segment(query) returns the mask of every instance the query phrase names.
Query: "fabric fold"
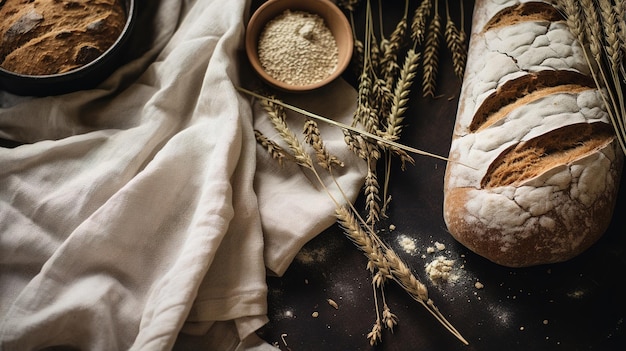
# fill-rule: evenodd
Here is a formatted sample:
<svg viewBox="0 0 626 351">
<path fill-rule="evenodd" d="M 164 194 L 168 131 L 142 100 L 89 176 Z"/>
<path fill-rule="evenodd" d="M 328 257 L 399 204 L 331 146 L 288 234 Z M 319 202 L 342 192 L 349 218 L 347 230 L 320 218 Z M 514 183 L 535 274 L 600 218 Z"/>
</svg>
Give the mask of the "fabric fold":
<svg viewBox="0 0 626 351">
<path fill-rule="evenodd" d="M 332 204 L 316 189 L 302 186 L 301 171 L 293 169 L 275 169 L 255 141 L 254 128 L 266 128 L 266 117 L 250 98 L 238 92 L 236 86 L 254 79 L 242 67 L 240 60 L 249 0 L 148 1 L 140 1 L 138 30 L 131 39 L 134 51 L 128 53 L 129 61 L 97 88 L 54 97 L 32 98 L 0 93 L 0 137 L 25 144 L 0 150 L 0 350 L 36 350 L 57 346 L 91 350 L 168 350 L 190 341 L 196 347 L 212 344 L 239 350 L 264 350 L 268 345 L 255 337 L 254 332 L 267 322 L 267 270 L 282 274 L 303 244 L 334 222 Z M 338 176 L 350 198 L 356 197 L 361 184 L 363 165 L 347 153 L 347 166 Z M 336 84 L 309 97 L 309 104 L 339 97 L 347 101 L 354 99 L 354 89 L 340 80 Z M 332 151 L 345 152 L 340 130 L 323 131 Z M 346 101 L 317 112 L 350 118 L 352 105 Z M 294 217 L 283 223 L 277 213 L 292 207 Z M 295 215 L 303 218 L 294 226 Z"/>
</svg>

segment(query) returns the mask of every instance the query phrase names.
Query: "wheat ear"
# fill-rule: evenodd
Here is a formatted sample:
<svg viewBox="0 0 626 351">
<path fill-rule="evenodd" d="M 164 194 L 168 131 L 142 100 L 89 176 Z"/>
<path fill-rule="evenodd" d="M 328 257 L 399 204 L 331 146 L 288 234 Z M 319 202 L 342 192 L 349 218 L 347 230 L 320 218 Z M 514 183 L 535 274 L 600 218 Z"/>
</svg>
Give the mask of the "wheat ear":
<svg viewBox="0 0 626 351">
<path fill-rule="evenodd" d="M 458 79 L 462 79 L 463 77 L 467 55 L 465 44 L 464 37 L 456 26 L 450 15 L 449 6 L 449 0 L 446 0 L 446 24 L 444 34 L 446 40 L 446 44 L 452 55 L 453 70 Z"/>
<path fill-rule="evenodd" d="M 397 61 L 399 51 L 403 46 L 405 42 L 407 28 L 408 26 L 408 6 L 409 0 L 405 1 L 405 9 L 403 17 L 398 22 L 394 30 L 383 48 L 383 53 L 381 65 L 382 67 L 382 79 L 386 81 L 392 81 L 396 71 L 399 67 Z"/>
<path fill-rule="evenodd" d="M 422 85 L 424 97 L 429 96 L 434 97 L 435 93 L 437 73 L 438 69 L 439 52 L 439 48 L 441 33 L 441 18 L 438 12 L 438 1 L 435 0 L 435 5 L 433 17 L 428 27 L 428 31 L 426 39 L 423 57 L 423 78 Z"/>
<path fill-rule="evenodd" d="M 293 153 L 296 163 L 305 168 L 313 169 L 313 164 L 310 155 L 305 151 L 297 137 L 288 127 L 286 121 L 286 113 L 283 106 L 274 102 L 274 98 L 270 99 L 261 99 L 260 103 L 266 112 L 275 129 L 288 146 Z"/>
<path fill-rule="evenodd" d="M 288 158 L 290 154 L 287 153 L 282 147 L 272 140 L 268 138 L 260 131 L 255 129 L 254 131 L 255 135 L 255 138 L 260 145 L 265 149 L 272 158 L 277 161 L 280 166 L 283 166 L 283 158 Z"/>
<path fill-rule="evenodd" d="M 408 49 L 403 66 L 400 72 L 400 76 L 393 91 L 391 108 L 387 117 L 387 124 L 384 133 L 381 135 L 388 140 L 398 140 L 402 129 L 402 122 L 404 119 L 404 114 L 408 107 L 410 89 L 417 72 L 420 55 L 412 49 Z"/>
<path fill-rule="evenodd" d="M 415 11 L 411 23 L 411 38 L 417 45 L 421 45 L 424 39 L 424 35 L 426 31 L 426 26 L 427 20 L 430 15 L 432 8 L 433 0 L 422 0 L 420 4 Z"/>
<path fill-rule="evenodd" d="M 602 20 L 602 27 L 604 30 L 604 47 L 606 55 L 608 67 L 607 69 L 610 83 L 609 89 L 613 92 L 612 97 L 612 102 L 614 106 L 617 133 L 622 135 L 626 134 L 625 118 L 624 114 L 626 110 L 623 93 L 622 84 L 620 77 L 620 73 L 623 53 L 621 47 L 622 44 L 618 35 L 619 31 L 618 11 L 619 7 L 613 6 L 611 1 L 607 0 L 598 0 L 599 9 Z"/>
<path fill-rule="evenodd" d="M 307 119 L 304 125 L 304 130 L 305 140 L 313 149 L 315 153 L 317 162 L 322 168 L 330 172 L 332 172 L 333 167 L 344 167 L 344 163 L 338 159 L 335 155 L 331 155 L 327 149 L 321 137 L 321 133 L 317 124 L 314 120 Z"/>
<path fill-rule="evenodd" d="M 414 300 L 418 302 L 432 314 L 443 326 L 463 343 L 467 345 L 467 341 L 441 313 L 431 300 L 428 297 L 428 292 L 427 287 L 416 278 L 408 267 L 397 255 L 394 251 L 386 246 L 375 233 L 365 231 L 351 212 L 345 207 L 340 207 L 336 209 L 336 215 L 338 222 L 346 234 L 365 255 L 368 259 L 368 264 L 372 264 L 381 274 L 384 279 L 392 279 L 398 283 Z"/>
</svg>

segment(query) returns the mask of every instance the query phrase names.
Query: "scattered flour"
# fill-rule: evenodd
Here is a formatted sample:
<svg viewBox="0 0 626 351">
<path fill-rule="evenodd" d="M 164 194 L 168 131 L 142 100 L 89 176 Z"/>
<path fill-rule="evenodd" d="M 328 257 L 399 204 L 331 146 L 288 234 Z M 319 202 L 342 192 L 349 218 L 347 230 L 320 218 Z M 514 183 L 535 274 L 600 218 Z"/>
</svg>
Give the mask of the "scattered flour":
<svg viewBox="0 0 626 351">
<path fill-rule="evenodd" d="M 399 235 L 397 240 L 402 249 L 407 253 L 411 254 L 415 254 L 417 251 L 417 246 L 415 240 L 405 235 Z"/>
<path fill-rule="evenodd" d="M 426 272 L 428 275 L 429 279 L 435 283 L 438 283 L 452 281 L 456 281 L 459 276 L 453 273 L 453 270 L 455 261 L 440 255 L 434 258 L 431 262 L 426 265 Z"/>
<path fill-rule="evenodd" d="M 318 262 L 322 262 L 326 260 L 327 252 L 325 248 L 318 248 L 312 249 L 304 248 L 298 252 L 294 259 L 303 264 L 314 264 Z"/>
</svg>

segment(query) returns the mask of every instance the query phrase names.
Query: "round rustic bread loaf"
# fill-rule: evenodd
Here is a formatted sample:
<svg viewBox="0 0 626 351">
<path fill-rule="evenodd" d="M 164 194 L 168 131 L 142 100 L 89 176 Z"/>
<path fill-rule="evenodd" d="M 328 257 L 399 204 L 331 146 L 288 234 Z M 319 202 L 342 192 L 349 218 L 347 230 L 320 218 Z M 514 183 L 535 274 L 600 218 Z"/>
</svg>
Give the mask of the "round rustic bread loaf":
<svg viewBox="0 0 626 351">
<path fill-rule="evenodd" d="M 104 53 L 116 40 L 124 28 L 126 16 L 123 0 L 97 0 L 79 1 L 57 0 L 5 0 L 0 3 L 0 62 L 0 67 L 11 72 L 27 75 L 48 75 L 66 72 L 89 63 Z"/>
<path fill-rule="evenodd" d="M 611 220 L 622 168 L 622 156 L 600 94 L 595 85 L 580 47 L 559 13 L 548 3 L 534 1 L 476 0 L 466 69 L 444 183 L 444 218 L 451 235 L 471 250 L 498 264 L 513 267 L 528 266 L 565 261 L 583 252 L 602 236 Z"/>
</svg>

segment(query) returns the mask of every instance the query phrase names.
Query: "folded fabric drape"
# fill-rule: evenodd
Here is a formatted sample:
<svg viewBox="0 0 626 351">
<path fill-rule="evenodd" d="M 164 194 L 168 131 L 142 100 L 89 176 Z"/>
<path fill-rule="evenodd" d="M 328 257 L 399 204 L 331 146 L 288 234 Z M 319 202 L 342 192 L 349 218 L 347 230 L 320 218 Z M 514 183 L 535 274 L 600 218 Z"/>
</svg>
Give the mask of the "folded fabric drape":
<svg viewBox="0 0 626 351">
<path fill-rule="evenodd" d="M 264 112 L 253 99 L 238 92 L 236 87 L 254 81 L 240 59 L 249 1 L 187 0 L 139 1 L 140 16 L 128 62 L 96 89 L 53 97 L 35 98 L 14 96 L 0 92 L 0 137 L 24 143 L 16 148 L 0 148 L 0 350 L 35 350 L 58 345 L 87 350 L 162 350 L 214 346 L 220 349 L 259 350 L 266 346 L 253 333 L 267 321 L 266 273 L 282 275 L 303 244 L 334 222 L 334 204 L 310 182 L 309 177 L 294 165 L 278 166 L 255 141 L 254 128 L 276 138 Z M 356 99 L 354 89 L 340 80 L 314 94 L 287 97 L 288 101 L 327 116 L 349 122 Z M 336 176 L 351 202 L 357 195 L 363 180 L 364 165 L 346 149 L 341 131 L 333 127 L 320 125 L 328 148 L 347 164 Z M 289 121 L 298 132 L 304 119 L 290 112 Z"/>
</svg>

